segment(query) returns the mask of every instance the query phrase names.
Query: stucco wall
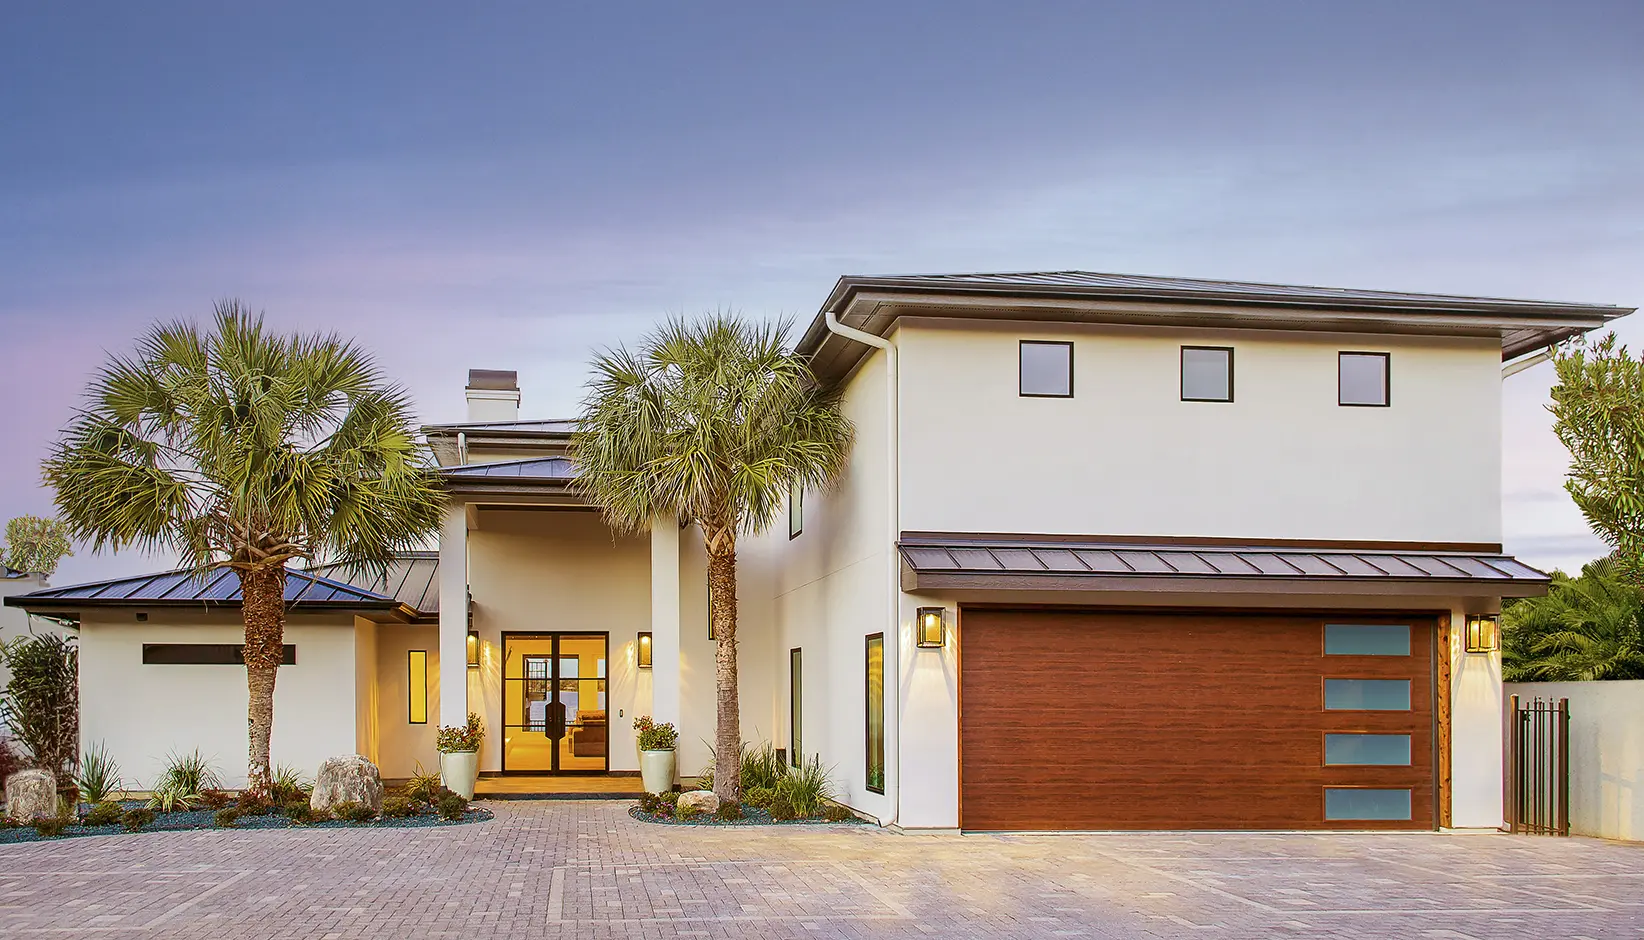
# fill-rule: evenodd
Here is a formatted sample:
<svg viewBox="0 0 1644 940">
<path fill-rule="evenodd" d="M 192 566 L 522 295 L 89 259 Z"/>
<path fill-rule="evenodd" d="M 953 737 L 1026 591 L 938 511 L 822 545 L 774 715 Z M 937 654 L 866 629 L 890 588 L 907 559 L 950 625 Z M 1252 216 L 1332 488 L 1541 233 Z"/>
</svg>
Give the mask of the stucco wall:
<svg viewBox="0 0 1644 940">
<path fill-rule="evenodd" d="M 1644 842 L 1644 680 L 1556 683 L 1506 683 L 1504 695 L 1518 695 L 1524 700 L 1570 698 L 1570 746 L 1571 830 L 1575 834 Z M 1500 716 L 1504 725 L 1508 716 L 1505 704 Z"/>
<path fill-rule="evenodd" d="M 384 624 L 377 628 L 375 638 L 375 694 L 374 711 L 379 766 L 384 778 L 402 778 L 410 776 L 419 767 L 430 772 L 437 770 L 438 758 L 435 743 L 439 721 L 439 665 L 438 626 L 430 624 Z M 427 651 L 428 721 L 421 724 L 410 724 L 409 671 L 408 653 L 412 650 Z"/>
<path fill-rule="evenodd" d="M 57 626 L 54 622 L 40 618 L 31 618 L 24 610 L 0 604 L 0 643 L 9 643 L 21 637 L 48 633 L 73 634 L 72 630 Z M 0 577 L 0 598 L 24 594 L 44 589 L 49 586 L 47 580 L 37 574 L 30 574 L 19 577 Z M 0 687 L 10 680 L 10 670 L 0 661 Z"/>
<path fill-rule="evenodd" d="M 901 525 L 903 529 L 1031 533 L 1492 542 L 1500 541 L 1500 342 L 1482 339 L 1087 326 L 996 325 L 903 320 L 896 337 L 901 356 Z M 1075 398 L 1025 398 L 1018 395 L 1018 340 L 1067 340 L 1075 343 Z M 1183 344 L 1234 346 L 1235 402 L 1180 402 L 1179 355 Z M 1337 351 L 1391 352 L 1391 408 L 1342 407 L 1337 404 Z"/>
<path fill-rule="evenodd" d="M 119 764 L 128 788 L 147 788 L 158 775 L 168 754 L 198 750 L 215 764 L 227 786 L 242 787 L 247 779 L 246 672 L 240 665 L 142 665 L 142 643 L 242 643 L 243 629 L 234 616 L 175 613 L 161 609 L 150 611 L 149 623 L 137 623 L 132 610 L 85 614 L 81 622 L 80 683 L 83 746 L 101 741 Z M 325 758 L 357 752 L 355 635 L 352 617 L 290 617 L 284 640 L 296 646 L 296 664 L 279 668 L 275 696 L 275 716 L 271 750 L 274 762 L 298 768 L 311 778 Z"/>
</svg>

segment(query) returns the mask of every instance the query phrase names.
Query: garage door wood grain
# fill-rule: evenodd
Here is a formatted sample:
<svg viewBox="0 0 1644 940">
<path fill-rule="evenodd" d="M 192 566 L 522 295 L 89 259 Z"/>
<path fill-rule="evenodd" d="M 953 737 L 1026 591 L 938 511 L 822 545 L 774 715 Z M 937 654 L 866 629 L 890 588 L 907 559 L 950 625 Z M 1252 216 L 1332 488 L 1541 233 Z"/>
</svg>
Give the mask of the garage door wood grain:
<svg viewBox="0 0 1644 940">
<path fill-rule="evenodd" d="M 961 668 L 961 826 L 977 830 L 1096 829 L 1432 828 L 1433 815 L 1432 619 L 1383 617 L 1101 612 L 964 608 L 958 633 Z M 1411 734 L 1411 767 L 1327 767 L 1322 764 L 1325 732 L 1394 732 Z M 1413 819 L 1399 822 L 1325 821 L 1324 789 L 1328 786 L 1411 788 Z M 1325 678 L 1406 678 L 1412 682 L 1410 712 L 1325 711 L 1322 698 Z M 1411 656 L 1324 656 L 1322 627 L 1327 623 L 1409 623 L 1412 628 Z"/>
</svg>

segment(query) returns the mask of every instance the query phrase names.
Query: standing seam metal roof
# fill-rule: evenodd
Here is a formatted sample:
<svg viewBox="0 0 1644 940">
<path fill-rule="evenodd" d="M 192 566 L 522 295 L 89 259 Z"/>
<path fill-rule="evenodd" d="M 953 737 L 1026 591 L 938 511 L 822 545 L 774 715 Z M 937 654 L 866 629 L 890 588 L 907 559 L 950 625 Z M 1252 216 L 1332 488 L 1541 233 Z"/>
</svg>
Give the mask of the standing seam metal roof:
<svg viewBox="0 0 1644 940">
<path fill-rule="evenodd" d="M 32 602 L 49 602 L 57 606 L 67 602 L 77 602 L 95 606 L 147 602 L 162 604 L 237 604 L 242 601 L 239 580 L 230 569 L 217 569 L 201 577 L 191 570 L 180 569 L 161 573 L 47 589 L 9 598 L 5 602 L 11 606 L 28 606 Z M 386 607 L 394 605 L 393 599 L 343 582 L 288 568 L 284 598 L 288 605 L 316 604 L 373 607 Z"/>
</svg>

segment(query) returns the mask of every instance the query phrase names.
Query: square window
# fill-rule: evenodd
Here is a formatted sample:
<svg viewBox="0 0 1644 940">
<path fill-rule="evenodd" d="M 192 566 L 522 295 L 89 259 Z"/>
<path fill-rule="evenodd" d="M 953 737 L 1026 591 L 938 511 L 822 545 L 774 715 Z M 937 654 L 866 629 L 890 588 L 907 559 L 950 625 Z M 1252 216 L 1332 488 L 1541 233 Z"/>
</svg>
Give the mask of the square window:
<svg viewBox="0 0 1644 940">
<path fill-rule="evenodd" d="M 1069 342 L 1020 341 L 1019 395 L 1025 397 L 1073 397 L 1073 344 Z"/>
<path fill-rule="evenodd" d="M 1390 405 L 1390 354 L 1375 352 L 1340 352 L 1339 357 L 1339 404 L 1345 406 L 1384 407 Z"/>
<path fill-rule="evenodd" d="M 1181 401 L 1194 401 L 1233 402 L 1233 349 L 1229 347 L 1206 347 L 1184 346 L 1181 350 Z"/>
</svg>

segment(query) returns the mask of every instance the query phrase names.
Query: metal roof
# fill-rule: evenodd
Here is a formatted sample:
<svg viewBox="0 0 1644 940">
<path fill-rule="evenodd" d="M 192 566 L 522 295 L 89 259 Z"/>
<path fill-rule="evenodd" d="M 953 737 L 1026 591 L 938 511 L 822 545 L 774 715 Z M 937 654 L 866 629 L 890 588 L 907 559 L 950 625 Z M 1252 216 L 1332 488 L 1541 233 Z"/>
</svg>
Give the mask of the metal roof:
<svg viewBox="0 0 1644 940">
<path fill-rule="evenodd" d="M 440 475 L 465 481 L 484 480 L 495 480 L 513 482 L 532 480 L 559 482 L 567 482 L 575 478 L 574 470 L 570 458 L 559 456 L 545 457 L 493 462 L 443 468 Z"/>
<path fill-rule="evenodd" d="M 422 615 L 433 616 L 439 612 L 438 552 L 406 552 L 396 558 L 383 575 L 366 574 L 350 576 L 340 564 L 324 565 L 309 569 L 311 573 L 345 582 L 378 595 L 388 596 Z"/>
<path fill-rule="evenodd" d="M 903 562 L 904 589 L 1104 590 L 1307 593 L 1401 593 L 1441 594 L 1462 591 L 1491 596 L 1530 596 L 1545 593 L 1549 576 L 1499 552 L 1400 550 L 1364 548 L 1300 548 L 1286 545 L 1150 544 L 1098 540 L 1032 540 L 962 534 L 905 537 L 898 545 Z"/>
<path fill-rule="evenodd" d="M 241 601 L 239 578 L 229 568 L 212 570 L 202 576 L 188 569 L 46 589 L 5 599 L 6 605 L 26 608 L 100 606 L 219 606 L 238 605 Z M 394 599 L 343 582 L 295 569 L 287 569 L 284 601 L 290 607 L 316 609 L 336 609 L 349 608 L 384 609 L 399 606 Z"/>
<path fill-rule="evenodd" d="M 515 421 L 437 424 L 423 425 L 424 433 L 451 434 L 460 432 L 485 434 L 554 435 L 568 435 L 575 429 L 576 419 L 540 419 Z"/>
</svg>

